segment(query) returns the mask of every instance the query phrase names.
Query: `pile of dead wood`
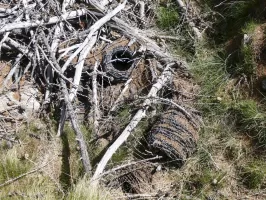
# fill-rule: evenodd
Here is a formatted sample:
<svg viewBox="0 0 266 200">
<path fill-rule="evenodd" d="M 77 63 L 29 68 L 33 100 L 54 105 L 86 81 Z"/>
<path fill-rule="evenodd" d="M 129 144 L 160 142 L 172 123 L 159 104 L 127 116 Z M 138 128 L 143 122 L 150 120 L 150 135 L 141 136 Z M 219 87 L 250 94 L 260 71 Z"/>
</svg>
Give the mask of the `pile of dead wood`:
<svg viewBox="0 0 266 200">
<path fill-rule="evenodd" d="M 69 119 L 76 134 L 85 173 L 92 174 L 92 168 L 86 143 L 80 128 L 76 102 L 83 98 L 87 115 L 83 118 L 89 121 L 93 128 L 96 140 L 104 135 L 107 121 L 102 119 L 112 119 L 112 114 L 123 104 L 134 101 L 138 101 L 138 108 L 131 120 L 124 130 L 120 132 L 108 149 L 97 166 L 92 177 L 93 183 L 97 184 L 99 178 L 105 174 L 104 170 L 108 162 L 117 150 L 127 139 L 139 123 L 147 114 L 151 105 L 161 103 L 168 104 L 173 111 L 174 115 L 167 114 L 159 120 L 149 134 L 149 146 L 160 151 L 169 158 L 185 160 L 194 151 L 198 137 L 198 118 L 194 116 L 192 109 L 186 109 L 191 104 L 184 105 L 183 98 L 192 101 L 193 97 L 188 97 L 188 86 L 192 90 L 190 78 L 186 69 L 186 63 L 173 57 L 159 46 L 151 38 L 155 37 L 156 33 L 143 30 L 148 21 L 153 19 L 152 2 L 147 1 L 131 2 L 125 0 L 119 3 L 115 1 L 101 0 L 91 0 L 80 3 L 73 0 L 65 0 L 61 2 L 56 0 L 24 0 L 18 1 L 0 0 L 0 43 L 1 61 L 9 64 L 1 80 L 1 94 L 5 94 L 11 91 L 19 93 L 19 98 L 15 101 L 15 105 L 20 108 L 24 106 L 22 114 L 30 107 L 33 112 L 48 112 L 51 105 L 60 105 L 61 110 L 58 131 L 58 137 L 62 134 L 65 122 Z M 30 95 L 31 103 L 21 103 L 21 98 L 31 87 L 39 90 L 35 93 Z M 163 98 L 160 92 L 162 88 L 174 86 L 174 91 L 171 98 Z M 197 37 L 201 37 L 197 29 L 191 24 Z M 1 117 L 4 121 L 8 118 Z"/>
</svg>

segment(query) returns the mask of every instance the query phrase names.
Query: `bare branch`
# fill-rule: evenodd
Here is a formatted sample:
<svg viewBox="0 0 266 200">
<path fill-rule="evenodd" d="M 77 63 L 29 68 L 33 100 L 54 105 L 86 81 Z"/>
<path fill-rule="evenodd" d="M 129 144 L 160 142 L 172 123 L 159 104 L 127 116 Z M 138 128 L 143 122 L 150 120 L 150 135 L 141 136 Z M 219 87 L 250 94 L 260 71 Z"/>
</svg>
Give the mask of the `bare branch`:
<svg viewBox="0 0 266 200">
<path fill-rule="evenodd" d="M 84 41 L 79 47 L 68 59 L 65 63 L 62 68 L 62 72 L 64 72 L 67 68 L 68 66 L 71 62 L 84 48 L 89 42 L 91 38 L 100 27 L 101 27 L 118 13 L 125 7 L 127 0 L 126 0 L 121 4 L 119 5 L 113 10 L 109 13 L 107 14 L 95 23 L 89 28 L 89 33 L 85 40 Z"/>
<path fill-rule="evenodd" d="M 106 166 L 107 163 L 120 146 L 124 143 L 135 128 L 141 120 L 142 118 L 146 116 L 146 112 L 152 102 L 148 99 L 146 99 L 143 104 L 142 108 L 137 112 L 131 121 L 124 130 L 121 134 L 116 140 L 108 149 L 104 155 L 99 163 L 93 176 L 92 179 L 94 182 L 91 184 L 96 185 L 98 184 L 97 178 L 103 171 Z M 152 87 L 150 91 L 147 96 L 147 98 L 154 97 L 156 97 L 158 91 L 170 80 L 172 75 L 172 71 L 170 69 L 171 66 L 175 65 L 175 63 L 171 63 L 167 65 L 162 74 L 158 79 L 157 81 Z"/>
</svg>

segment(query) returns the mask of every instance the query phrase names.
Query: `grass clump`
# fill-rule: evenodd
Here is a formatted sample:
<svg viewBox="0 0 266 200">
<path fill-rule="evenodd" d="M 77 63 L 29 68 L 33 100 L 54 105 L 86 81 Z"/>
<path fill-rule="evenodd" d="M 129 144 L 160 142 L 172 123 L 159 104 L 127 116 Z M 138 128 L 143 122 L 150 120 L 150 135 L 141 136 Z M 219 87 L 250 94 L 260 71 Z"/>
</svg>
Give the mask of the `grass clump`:
<svg viewBox="0 0 266 200">
<path fill-rule="evenodd" d="M 189 176 L 189 181 L 187 182 L 186 187 L 188 190 L 189 191 L 194 191 L 197 195 L 202 194 L 203 196 L 213 190 L 215 190 L 223 187 L 223 183 L 222 178 L 223 178 L 225 174 L 208 169 L 204 169 L 199 173 L 194 173 L 190 178 Z"/>
<path fill-rule="evenodd" d="M 255 21 L 253 20 L 248 21 L 250 22 L 246 22 L 242 29 L 242 33 L 250 35 L 253 34 L 256 28 L 259 24 Z"/>
<path fill-rule="evenodd" d="M 179 15 L 176 7 L 164 7 L 160 6 L 157 10 L 157 26 L 162 29 L 167 30 L 168 30 L 178 25 L 179 21 Z"/>
<path fill-rule="evenodd" d="M 122 146 L 122 147 L 118 149 L 116 153 L 113 155 L 111 160 L 114 165 L 117 164 L 118 164 L 124 161 L 129 158 L 130 153 L 131 155 L 131 150 L 126 146 Z"/>
<path fill-rule="evenodd" d="M 255 75 L 256 69 L 256 65 L 255 58 L 253 50 L 254 49 L 250 46 L 252 45 L 243 45 L 241 48 L 241 56 L 242 64 L 241 62 L 238 68 L 237 66 L 237 71 L 235 71 L 239 74 L 244 74 L 249 77 Z"/>
<path fill-rule="evenodd" d="M 256 55 L 253 43 L 252 42 L 252 36 L 254 35 L 254 31 L 258 24 L 252 20 L 248 22 L 247 22 L 241 27 L 240 34 L 237 32 L 234 38 L 233 36 L 228 42 L 227 40 L 225 51 L 227 55 L 226 64 L 228 72 L 232 75 L 236 77 L 237 76 L 243 76 L 243 75 L 249 78 L 250 80 L 256 73 Z"/>
<path fill-rule="evenodd" d="M 235 162 L 239 160 L 241 157 L 242 159 L 244 152 L 245 154 L 245 148 L 244 150 L 242 146 L 241 145 L 241 141 L 240 143 L 237 139 L 233 138 L 229 140 L 226 143 L 226 144 L 223 154 L 225 158 L 229 161 L 235 161 Z"/>
<path fill-rule="evenodd" d="M 259 107 L 255 101 L 253 100 L 242 100 L 232 106 L 231 112 L 235 117 L 237 121 L 237 125 L 238 129 L 248 133 L 258 145 L 258 146 L 262 147 L 266 147 L 266 126 L 265 122 L 266 118 L 265 114 L 259 112 Z"/>
<path fill-rule="evenodd" d="M 96 187 L 90 186 L 90 181 L 85 178 L 82 178 L 69 193 L 66 198 L 66 200 L 109 200 L 113 199 L 109 192 L 105 189 L 101 189 Z"/>
<path fill-rule="evenodd" d="M 241 178 L 241 182 L 249 189 L 255 189 L 259 188 L 264 184 L 266 176 L 266 165 L 264 161 L 256 160 L 255 161 L 248 163 L 244 166 L 241 166 L 239 170 L 239 174 Z"/>
<path fill-rule="evenodd" d="M 30 169 L 31 165 L 30 163 L 25 160 L 20 160 L 18 157 L 16 150 L 14 149 L 15 150 L 10 150 L 1 156 L 0 173 L 0 183 L 2 183 L 8 180 L 16 177 L 26 172 Z"/>
<path fill-rule="evenodd" d="M 228 98 L 221 98 L 221 94 L 222 95 L 225 95 L 225 89 L 229 80 L 229 75 L 226 70 L 226 66 L 225 59 L 218 53 L 219 49 L 210 51 L 205 49 L 210 47 L 201 46 L 203 47 L 198 47 L 199 49 L 197 53 L 196 58 L 191 64 L 192 68 L 191 70 L 196 80 L 201 87 L 200 94 L 198 101 L 198 109 L 202 111 L 207 118 L 214 119 L 214 115 L 215 116 L 220 119 L 226 112 L 227 108 L 227 104 Z M 222 94 L 220 91 L 223 91 Z"/>
</svg>

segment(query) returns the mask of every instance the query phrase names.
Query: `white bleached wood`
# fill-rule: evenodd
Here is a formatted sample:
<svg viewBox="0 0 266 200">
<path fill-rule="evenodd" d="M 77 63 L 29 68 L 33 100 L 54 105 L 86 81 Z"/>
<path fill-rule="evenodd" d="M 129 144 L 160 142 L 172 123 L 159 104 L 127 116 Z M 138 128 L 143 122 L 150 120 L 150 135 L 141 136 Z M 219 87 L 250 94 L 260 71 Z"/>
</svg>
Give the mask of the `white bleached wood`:
<svg viewBox="0 0 266 200">
<path fill-rule="evenodd" d="M 20 65 L 20 61 L 23 56 L 22 52 L 21 54 L 20 52 L 15 60 L 15 63 L 5 79 L 3 83 L 3 87 L 7 87 L 7 84 L 8 82 L 12 77 Z M 3 89 L 2 87 L 1 89 Z"/>
<path fill-rule="evenodd" d="M 85 2 L 89 3 L 99 10 L 99 11 L 104 12 L 106 9 L 106 5 L 110 2 L 107 0 L 85 0 Z"/>
<path fill-rule="evenodd" d="M 85 9 L 78 9 L 80 10 L 71 11 L 61 15 L 62 16 L 56 16 L 52 17 L 46 22 L 43 20 L 39 21 L 41 20 L 32 21 L 18 22 L 9 23 L 0 28 L 0 34 L 16 29 L 18 29 L 34 27 L 45 25 L 54 24 L 58 22 L 66 20 L 71 19 L 85 15 L 89 13 L 90 12 Z"/>
<path fill-rule="evenodd" d="M 90 39 L 100 27 L 101 27 L 112 18 L 119 12 L 124 8 L 127 1 L 125 0 L 124 3 L 123 3 L 119 5 L 113 10 L 109 13 L 107 14 L 95 23 L 89 28 L 89 33 L 85 40 L 84 41 L 80 46 L 68 59 L 65 63 L 62 68 L 62 72 L 64 72 L 67 68 L 68 66 L 71 62 L 83 49 L 88 43 L 90 40 Z"/>
<path fill-rule="evenodd" d="M 79 57 L 79 60 L 77 65 L 76 66 L 75 77 L 74 75 L 73 86 L 71 90 L 70 89 L 69 98 L 70 102 L 71 102 L 75 99 L 74 98 L 76 95 L 80 81 L 83 68 L 84 64 L 84 62 L 88 54 L 96 42 L 97 40 L 97 34 L 93 35 L 90 41 L 85 47 L 81 53 Z M 58 127 L 57 136 L 60 136 L 62 133 L 66 118 L 66 108 L 67 107 L 63 106 L 61 112 L 60 118 L 60 122 Z"/>
<path fill-rule="evenodd" d="M 94 66 L 94 69 L 92 77 L 92 96 L 93 102 L 92 100 L 93 104 L 93 118 L 94 132 L 96 136 L 98 132 L 98 128 L 99 124 L 98 122 L 100 115 L 100 114 L 98 102 L 97 85 L 97 74 L 98 62 L 97 60 Z"/>
<path fill-rule="evenodd" d="M 55 55 L 57 49 L 59 44 L 59 36 L 61 32 L 61 30 L 63 27 L 63 22 L 59 22 L 61 23 L 57 24 L 55 30 L 54 35 L 53 39 L 54 37 L 51 47 L 52 53 Z M 76 1 L 74 0 L 64 0 L 62 4 L 62 11 L 64 15 L 66 12 L 65 8 L 68 6 L 74 5 L 72 4 Z"/>
<path fill-rule="evenodd" d="M 58 52 L 60 53 L 64 53 L 59 56 L 62 57 L 66 55 L 67 55 L 68 52 L 72 50 L 76 49 L 82 44 L 75 44 L 73 45 L 63 49 L 59 49 Z"/>
<path fill-rule="evenodd" d="M 75 72 L 75 76 L 74 77 L 72 89 L 70 91 L 70 101 L 72 102 L 74 98 L 76 95 L 80 81 L 83 68 L 85 60 L 87 56 L 91 50 L 92 48 L 95 44 L 97 40 L 97 32 L 94 36 L 93 34 L 92 36 L 89 40 L 89 41 L 85 47 L 80 54 L 79 58 L 78 63 L 75 67 L 76 68 Z"/>
<path fill-rule="evenodd" d="M 138 111 L 130 122 L 121 134 L 116 140 L 108 149 L 102 158 L 98 165 L 94 174 L 92 178 L 92 185 L 96 186 L 98 183 L 97 178 L 101 175 L 104 170 L 106 166 L 106 165 L 113 155 L 117 150 L 127 139 L 137 125 L 141 120 L 142 118 L 146 116 L 146 112 L 149 107 L 152 103 L 150 99 L 151 97 L 155 97 L 157 96 L 157 92 L 170 80 L 171 80 L 172 74 L 172 70 L 170 70 L 171 65 L 172 66 L 176 64 L 175 63 L 171 63 L 166 66 L 166 67 L 162 73 L 162 75 L 158 78 L 157 82 L 153 85 L 147 96 L 147 98 L 144 102 L 142 108 Z"/>
<path fill-rule="evenodd" d="M 140 8 L 139 6 L 140 18 L 145 21 L 145 5 L 144 1 L 140 1 L 139 4 Z"/>
<path fill-rule="evenodd" d="M 84 169 L 86 173 L 90 174 L 92 168 L 91 167 L 89 155 L 87 150 L 87 146 L 79 125 L 77 122 L 76 116 L 74 110 L 72 103 L 69 100 L 69 95 L 65 80 L 63 78 L 63 74 L 60 72 L 61 68 L 52 52 L 48 43 L 47 39 L 43 36 L 42 38 L 46 47 L 49 52 L 52 59 L 52 61 L 46 56 L 45 52 L 41 49 L 43 54 L 50 65 L 54 67 L 52 68 L 56 70 L 60 76 L 60 79 L 59 79 L 63 95 L 64 95 L 64 99 L 65 105 L 70 117 L 71 123 L 76 135 L 76 139 L 78 143 L 79 144 L 81 157 Z"/>
<path fill-rule="evenodd" d="M 55 29 L 52 43 L 51 48 L 51 50 L 54 56 L 56 55 L 56 52 L 59 45 L 60 40 L 59 38 L 60 34 L 63 29 L 63 22 L 59 22 L 56 26 Z M 48 80 L 48 85 L 52 82 L 54 75 L 54 73 L 51 67 L 52 66 L 48 66 L 48 68 L 46 72 L 47 82 Z M 74 0 L 64 0 L 62 4 L 62 13 L 66 13 L 65 7 L 72 5 L 74 2 Z M 45 96 L 45 103 L 50 103 L 51 98 L 50 100 L 51 87 L 49 87 L 46 89 Z"/>
<path fill-rule="evenodd" d="M 142 43 L 143 46 L 144 44 L 147 50 L 151 50 L 155 55 L 160 57 L 162 59 L 166 58 L 171 61 L 175 60 L 171 55 L 166 52 L 163 52 L 159 46 L 152 40 L 149 38 L 145 32 L 135 27 L 130 26 L 129 24 L 125 22 L 121 19 L 117 17 L 113 17 L 113 19 L 111 20 L 115 21 L 118 26 L 119 27 L 115 27 L 123 31 L 126 35 L 134 37 L 138 39 L 138 41 Z M 93 5 L 96 7 L 101 7 L 101 1 L 99 1 L 91 0 L 93 1 L 92 5 Z M 185 63 L 182 62 L 183 66 Z"/>
<path fill-rule="evenodd" d="M 78 63 L 75 68 L 76 68 L 73 83 L 72 88 L 69 93 L 69 99 L 71 103 L 74 99 L 78 90 L 78 88 L 80 81 L 85 60 L 88 54 L 96 42 L 97 40 L 97 33 L 91 37 L 88 43 L 85 47 L 80 54 L 79 58 Z M 60 122 L 58 127 L 57 136 L 60 136 L 62 133 L 66 118 L 66 108 L 67 107 L 63 106 L 61 112 L 60 118 Z"/>
<path fill-rule="evenodd" d="M 143 163 L 154 160 L 157 160 L 162 158 L 162 156 L 158 156 L 157 154 L 157 156 L 150 158 L 145 159 L 143 160 L 132 162 L 126 164 L 120 165 L 107 171 L 106 171 L 99 176 L 98 179 L 105 175 L 113 173 L 118 170 L 125 168 L 129 166 L 137 165 L 138 164 Z"/>
<path fill-rule="evenodd" d="M 125 34 L 130 37 L 134 37 L 135 38 L 148 50 L 152 51 L 154 54 L 155 55 L 162 59 L 165 58 L 172 60 L 172 61 L 175 60 L 169 53 L 162 51 L 160 47 L 151 39 L 149 38 L 145 32 L 141 30 L 136 27 L 133 27 L 128 24 L 119 18 L 114 16 L 113 21 L 115 21 L 117 25 L 116 28 L 119 28 Z M 111 23 L 110 26 L 112 27 Z"/>
<path fill-rule="evenodd" d="M 1 54 L 1 48 L 5 41 L 9 36 L 10 32 L 6 32 L 4 36 L 0 42 L 0 56 Z M 16 22 L 20 21 L 22 19 L 22 15 L 21 15 L 14 21 Z"/>
<path fill-rule="evenodd" d="M 33 55 L 33 52 L 29 50 L 29 48 L 23 45 L 8 37 L 7 37 L 5 41 L 5 43 L 6 43 L 10 46 L 15 48 L 21 52 L 22 53 L 28 56 L 29 60 Z"/>
</svg>

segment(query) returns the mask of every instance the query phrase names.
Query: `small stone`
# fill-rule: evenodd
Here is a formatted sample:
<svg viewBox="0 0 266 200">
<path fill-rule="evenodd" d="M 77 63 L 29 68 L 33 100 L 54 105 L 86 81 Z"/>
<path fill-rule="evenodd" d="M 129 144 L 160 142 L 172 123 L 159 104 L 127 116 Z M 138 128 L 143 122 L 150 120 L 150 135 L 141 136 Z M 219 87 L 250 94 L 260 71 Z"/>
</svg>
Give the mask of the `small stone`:
<svg viewBox="0 0 266 200">
<path fill-rule="evenodd" d="M 222 98 L 221 97 L 217 97 L 217 98 L 218 101 L 222 101 Z"/>
<path fill-rule="evenodd" d="M 162 170 L 162 165 L 158 165 L 160 166 L 157 166 L 156 170 L 157 172 Z"/>
<path fill-rule="evenodd" d="M 217 179 L 214 179 L 212 183 L 215 185 L 218 183 Z"/>
<path fill-rule="evenodd" d="M 248 34 L 244 34 L 243 39 L 243 44 L 246 45 L 250 43 L 251 39 L 251 38 Z"/>
<path fill-rule="evenodd" d="M 25 153 L 24 158 L 27 159 L 29 158 L 29 154 Z"/>
</svg>

